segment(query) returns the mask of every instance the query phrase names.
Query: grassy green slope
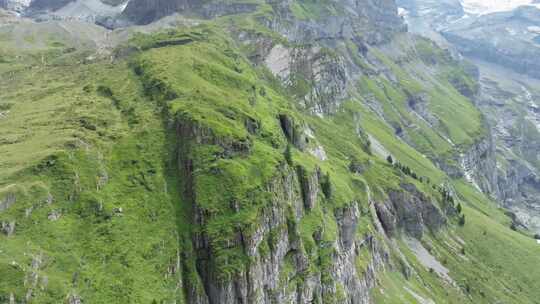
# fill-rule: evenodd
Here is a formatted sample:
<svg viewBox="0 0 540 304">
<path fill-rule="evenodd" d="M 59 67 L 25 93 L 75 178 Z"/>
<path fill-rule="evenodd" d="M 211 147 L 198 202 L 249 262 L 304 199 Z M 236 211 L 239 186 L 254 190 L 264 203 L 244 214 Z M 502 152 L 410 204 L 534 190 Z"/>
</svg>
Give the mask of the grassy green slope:
<svg viewBox="0 0 540 304">
<path fill-rule="evenodd" d="M 287 143 L 276 116 L 284 113 L 310 126 L 318 144 L 324 147 L 329 160 L 323 161 L 292 147 L 292 163 L 311 173 L 317 166 L 330 177 L 331 195 L 319 195 L 320 204 L 301 221 L 299 230 L 309 258 L 319 262 L 313 271 L 331 270 L 326 263 L 334 252 L 318 247 L 313 238 L 314 231 L 323 230 L 323 243 L 337 239 L 333 210 L 357 200 L 367 210 L 367 184 L 379 199 L 384 199 L 386 190 L 399 188 L 400 181 L 414 183 L 430 196 L 440 200 L 439 194 L 430 186 L 405 175 L 369 152 L 366 140 L 355 133 L 356 117 L 360 117 L 360 128 L 376 137 L 401 162 L 438 184 L 450 180 L 420 153 L 446 154 L 450 147 L 440 134 L 459 144 L 468 145 L 481 132 L 478 112 L 441 77 L 441 88 L 428 88 L 409 78 L 406 70 L 375 50 L 381 61 L 401 77 L 399 87 L 381 79 L 361 79 L 360 91 L 372 93 L 385 107 L 386 123 L 360 100 L 347 101 L 334 117 L 324 118 L 310 116 L 297 109 L 293 99 L 270 80 L 263 69 L 253 67 L 226 34 L 210 25 L 147 36 L 137 36 L 131 43 L 144 51 L 110 64 L 102 61 L 80 65 L 81 54 L 50 53 L 45 67 L 38 54 L 30 54 L 27 61 L 17 60 L 5 51 L 10 60 L 1 63 L 0 104 L 9 110 L 8 116 L 0 119 L 0 195 L 16 193 L 17 203 L 0 214 L 0 221 L 17 221 L 14 236 L 0 236 L 0 300 L 7 300 L 10 292 L 23 299 L 28 287 L 22 283 L 34 271 L 39 277 L 34 288 L 35 303 L 62 302 L 69 293 L 79 294 L 88 303 L 141 303 L 183 301 L 182 289 L 175 288 L 182 277 L 177 265 L 179 260 L 184 269 L 183 281 L 195 285 L 201 284 L 195 272 L 190 240 L 192 229 L 204 229 L 212 242 L 220 275 L 226 280 L 247 265 L 246 255 L 240 249 L 226 246 L 239 229 L 254 230 L 267 200 L 262 190 L 286 164 L 284 153 Z M 381 275 L 380 286 L 374 290 L 374 299 L 379 303 L 419 303 L 417 295 L 443 303 L 492 303 L 497 299 L 510 303 L 533 303 L 538 297 L 540 247 L 530 239 L 508 228 L 508 219 L 488 200 L 461 181 L 453 181 L 464 207 L 466 222 L 463 227 L 452 226 L 440 234 L 427 236 L 424 242 L 449 270 L 458 287 L 449 286 L 420 264 L 401 242 L 400 247 L 417 273 L 409 280 L 391 268 Z M 250 154 L 219 158 L 225 152 L 222 146 L 209 144 L 197 146 L 194 154 L 198 169 L 196 173 L 198 204 L 211 216 L 204 227 L 191 226 L 189 206 L 181 200 L 180 186 L 183 182 L 177 174 L 175 149 L 177 143 L 172 125 L 178 121 L 196 123 L 224 142 L 250 145 Z M 432 107 L 443 123 L 440 130 L 434 130 L 408 113 L 404 106 L 405 89 L 427 91 L 433 101 Z M 389 117 L 399 124 L 408 119 L 419 126 L 418 152 L 396 137 L 388 124 Z M 367 214 L 363 212 L 358 234 L 374 229 Z M 362 175 L 351 174 L 349 166 L 353 160 L 366 165 Z M 463 131 L 452 118 L 457 114 L 463 115 L 468 127 Z M 240 212 L 233 212 L 223 198 L 238 203 Z M 368 257 L 358 259 L 358 269 L 364 267 Z M 32 269 L 32 261 L 42 260 Z"/>
<path fill-rule="evenodd" d="M 41 303 L 61 302 L 69 293 L 78 294 L 90 303 L 108 303 L 115 302 L 146 303 L 178 298 L 176 287 L 179 274 L 175 268 L 181 231 L 177 184 L 174 173 L 169 174 L 173 149 L 159 109 L 142 97 L 142 90 L 135 76 L 125 63 L 111 65 L 101 62 L 85 65 L 79 65 L 79 55 L 49 56 L 50 62 L 46 67 L 30 60 L 18 63 L 23 67 L 14 73 L 4 73 L 0 98 L 4 104 L 9 104 L 9 114 L 0 121 L 2 132 L 0 184 L 2 194 L 11 193 L 17 196 L 17 204 L 0 214 L 0 220 L 9 221 L 17 220 L 15 237 L 0 236 L 0 270 L 3 278 L 0 283 L 0 298 L 6 299 L 12 292 L 18 300 L 24 298 L 27 289 L 32 289 L 34 298 Z M 109 96 L 106 87 L 115 87 L 114 96 Z M 30 280 L 31 273 L 38 274 Z"/>
<path fill-rule="evenodd" d="M 463 227 L 457 225 L 440 234 L 424 238 L 422 243 L 449 271 L 449 275 L 454 281 L 454 286 L 459 286 L 459 292 L 445 283 L 441 284 L 437 275 L 421 264 L 417 258 L 404 243 L 400 246 L 419 276 L 407 281 L 400 273 L 388 272 L 383 277 L 383 284 L 373 292 L 376 303 L 421 303 L 419 299 L 411 294 L 411 291 L 422 298 L 431 299 L 438 303 L 460 303 L 464 302 L 479 303 L 538 303 L 538 282 L 540 274 L 534 266 L 540 262 L 539 247 L 535 240 L 518 232 L 509 229 L 510 222 L 503 212 L 465 182 L 456 181 L 456 187 L 462 200 L 466 222 Z"/>
</svg>

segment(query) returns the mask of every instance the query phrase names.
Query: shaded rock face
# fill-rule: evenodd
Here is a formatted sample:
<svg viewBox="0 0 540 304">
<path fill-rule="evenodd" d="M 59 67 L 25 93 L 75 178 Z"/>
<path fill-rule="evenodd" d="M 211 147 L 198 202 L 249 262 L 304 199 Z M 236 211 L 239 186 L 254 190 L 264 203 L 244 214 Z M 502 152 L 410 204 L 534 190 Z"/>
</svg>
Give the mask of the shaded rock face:
<svg viewBox="0 0 540 304">
<path fill-rule="evenodd" d="M 535 89 L 539 86 L 539 81 L 522 74 L 518 74 L 509 69 L 483 62 L 477 62 L 480 68 L 480 79 L 481 89 L 478 101 L 479 108 L 484 112 L 490 123 L 498 158 L 497 166 L 490 169 L 497 172 L 496 194 L 502 205 L 513 211 L 522 222 L 534 231 L 540 231 L 540 189 L 535 182 L 540 174 L 539 160 L 540 138 L 538 131 L 540 127 L 540 114 L 537 109 L 539 93 Z"/>
<path fill-rule="evenodd" d="M 498 64 L 533 77 L 540 78 L 540 64 L 537 59 L 540 54 L 538 47 L 534 39 L 537 38 L 537 33 L 530 29 L 540 25 L 540 9 L 534 7 L 524 6 L 512 11 L 476 17 L 474 21 L 463 21 L 448 27 L 443 33 L 444 37 L 458 48 L 463 54 Z"/>
<path fill-rule="evenodd" d="M 0 223 L 0 231 L 4 234 L 9 237 L 10 236 L 15 232 L 15 225 L 16 225 L 15 221 L 8 222 L 4 222 L 4 221 Z"/>
<path fill-rule="evenodd" d="M 474 14 L 466 14 L 459 0 L 446 0 L 442 1 L 428 0 L 397 0 L 398 5 L 405 8 L 409 11 L 408 19 L 413 31 L 432 38 L 446 45 L 451 44 L 463 54 L 467 56 L 502 65 L 517 72 L 538 78 L 540 74 L 539 64 L 536 59 L 540 53 L 538 47 L 538 33 L 533 29 L 540 25 L 540 9 L 530 6 L 522 6 L 510 11 L 478 15 Z M 442 36 L 434 32 L 439 32 Z"/>
<path fill-rule="evenodd" d="M 82 302 L 81 298 L 77 295 L 75 294 L 73 294 L 69 296 L 67 302 L 70 304 L 81 304 Z"/>
<path fill-rule="evenodd" d="M 402 18 L 398 16 L 395 1 L 351 1 L 345 0 L 335 1 L 330 5 L 340 14 L 322 11 L 312 18 L 301 18 L 295 15 L 291 8 L 295 1 L 267 1 L 273 8 L 273 14 L 260 17 L 260 21 L 268 27 L 284 36 L 292 45 L 273 44 L 272 41 L 257 40 L 247 34 L 239 37 L 244 43 L 256 44 L 258 51 L 253 60 L 259 64 L 263 64 L 299 98 L 303 107 L 314 114 L 322 116 L 334 114 L 343 101 L 347 99 L 362 70 L 347 51 L 337 51 L 344 40 L 350 40 L 359 50 L 361 57 L 366 55 L 369 44 L 381 44 L 389 41 L 397 32 L 406 31 Z"/>
<path fill-rule="evenodd" d="M 494 144 L 492 135 L 489 131 L 487 134 L 480 138 L 474 143 L 466 148 L 463 152 L 454 156 L 452 162 L 441 160 L 434 160 L 437 164 L 445 173 L 454 178 L 464 178 L 475 186 L 478 190 L 490 195 L 497 197 L 499 192 L 497 166 L 495 144 Z"/>
<path fill-rule="evenodd" d="M 358 226 L 360 214 L 360 211 L 356 202 L 347 207 L 338 209 L 336 212 L 336 218 L 338 223 L 340 223 L 339 228 L 340 244 L 344 249 L 348 250 L 354 245 L 356 230 Z"/>
<path fill-rule="evenodd" d="M 533 77 L 540 78 L 540 65 L 536 59 L 539 53 L 534 46 L 528 46 L 522 43 L 522 49 L 510 50 L 506 48 L 495 48 L 495 41 L 488 41 L 478 40 L 467 37 L 460 36 L 451 32 L 447 33 L 444 33 L 444 37 L 450 42 L 457 46 L 462 53 L 468 56 L 475 57 L 505 66 L 521 73 L 527 74 Z"/>
<path fill-rule="evenodd" d="M 389 201 L 375 204 L 377 215 L 386 233 L 390 236 L 395 236 L 400 230 L 420 240 L 427 229 L 434 232 L 438 231 L 441 227 L 445 225 L 447 220 L 444 214 L 434 203 L 411 184 L 402 184 L 403 190 L 398 191 L 394 190 L 389 192 Z"/>
<path fill-rule="evenodd" d="M 420 94 L 414 95 L 410 94 L 407 97 L 407 103 L 410 109 L 420 116 L 432 126 L 437 127 L 440 123 L 439 119 L 434 115 L 431 112 L 429 108 L 429 102 L 428 98 L 429 98 L 427 94 Z"/>
<path fill-rule="evenodd" d="M 279 117 L 280 125 L 284 134 L 289 142 L 298 149 L 302 151 L 306 149 L 308 143 L 308 139 L 305 132 L 306 126 L 305 126 L 294 120 L 294 118 L 286 114 L 280 114 Z"/>
<path fill-rule="evenodd" d="M 540 231 L 540 191 L 535 182 L 540 174 L 539 160 L 540 138 L 537 134 L 540 129 L 539 93 L 535 88 L 539 87 L 539 68 L 538 28 L 540 24 L 540 9 L 529 6 L 523 6 L 509 11 L 482 15 L 470 15 L 466 18 L 459 2 L 454 0 L 437 1 L 431 0 L 397 0 L 399 5 L 409 10 L 408 20 L 411 30 L 434 39 L 439 43 L 458 50 L 478 67 L 477 71 L 471 71 L 470 75 L 479 81 L 478 93 L 456 83 L 452 83 L 461 93 L 473 99 L 489 123 L 490 133 L 480 140 L 454 160 L 455 165 L 440 164 L 445 171 L 455 177 L 465 177 L 482 191 L 498 199 L 501 204 L 514 212 L 519 219 L 534 231 Z"/>
<path fill-rule="evenodd" d="M 298 165 L 297 172 L 300 184 L 302 196 L 303 197 L 304 207 L 309 210 L 313 209 L 315 206 L 319 192 L 319 178 L 321 173 L 318 168 L 312 173 L 307 172 L 303 167 L 299 166 Z"/>
<path fill-rule="evenodd" d="M 282 81 L 285 85 L 294 89 L 296 95 L 301 98 L 304 107 L 314 113 L 320 115 L 330 114 L 335 112 L 339 106 L 341 100 L 345 99 L 347 95 L 346 91 L 351 77 L 348 72 L 343 58 L 320 47 L 305 46 L 288 48 L 278 44 L 266 52 L 264 59 L 264 63 L 274 75 Z"/>
<path fill-rule="evenodd" d="M 511 166 L 499 175 L 498 183 L 500 192 L 499 193 L 500 197 L 504 202 L 509 203 L 520 198 L 523 188 L 529 188 L 538 189 L 538 177 L 531 168 L 516 162 L 511 162 Z"/>
<path fill-rule="evenodd" d="M 226 15 L 244 13 L 253 11 L 258 5 L 251 3 L 233 3 L 221 1 L 208 1 L 208 2 L 193 0 L 131 0 L 128 4 L 123 14 L 123 17 L 137 24 L 147 24 L 160 18 L 176 13 L 197 15 L 206 18 L 213 18 Z"/>
<path fill-rule="evenodd" d="M 7 209 L 11 206 L 16 202 L 16 198 L 15 194 L 11 193 L 8 193 L 5 198 L 1 199 L 0 202 L 0 212 L 1 212 Z"/>
<path fill-rule="evenodd" d="M 11 9 L 27 17 L 32 18 L 40 22 L 55 20 L 64 20 L 71 21 L 75 20 L 89 23 L 93 23 L 104 26 L 115 24 L 115 20 L 123 10 L 124 4 L 130 0 L 7 0 L 17 2 L 19 2 L 15 5 L 11 5 Z"/>
<path fill-rule="evenodd" d="M 498 191 L 497 182 L 497 177 L 495 148 L 491 134 L 487 134 L 489 135 L 476 143 L 460 156 L 460 163 L 466 179 L 476 184 L 484 193 L 489 194 L 497 195 Z"/>
<path fill-rule="evenodd" d="M 300 99 L 303 106 L 314 114 L 323 115 L 334 113 L 337 109 L 341 101 L 347 97 L 347 88 L 354 77 L 348 69 L 345 58 L 332 51 L 332 48 L 321 45 L 303 44 L 292 46 L 285 46 L 281 44 L 275 44 L 270 40 L 256 40 L 245 33 L 238 38 L 245 44 L 253 44 L 257 46 L 257 53 L 252 59 L 255 63 L 266 66 L 270 71 L 274 75 Z"/>
<path fill-rule="evenodd" d="M 296 18 L 290 9 L 290 5 L 294 0 L 289 0 L 285 1 L 266 1 L 272 5 L 276 14 L 271 19 L 267 20 L 267 25 L 272 29 L 282 34 L 292 41 L 301 42 L 305 42 L 317 40 L 333 41 L 346 38 L 365 37 L 366 42 L 375 44 L 387 40 L 392 33 L 406 30 L 402 20 L 397 14 L 397 6 L 393 0 L 385 0 L 381 1 L 365 0 L 358 1 L 348 0 L 340 0 L 331 5 L 345 13 L 336 15 L 329 13 L 318 16 L 316 20 L 301 20 Z"/>
<path fill-rule="evenodd" d="M 321 191 L 319 181 L 320 170 L 316 169 L 310 173 L 300 167 L 296 169 L 282 163 L 278 175 L 274 177 L 263 188 L 268 198 L 258 217 L 258 224 L 254 230 L 238 229 L 234 238 L 228 241 L 230 248 L 238 248 L 249 260 L 244 270 L 235 273 L 228 279 L 224 280 L 218 271 L 213 237 L 207 234 L 204 229 L 194 231 L 191 239 L 196 257 L 196 270 L 202 286 L 196 286 L 190 281 L 184 282 L 187 292 L 188 302 L 193 304 L 230 303 L 313 303 L 330 296 L 334 296 L 338 289 L 344 291 L 343 302 L 357 304 L 370 304 L 370 289 L 376 285 L 376 274 L 389 264 L 389 255 L 384 246 L 371 234 L 359 235 L 356 230 L 361 221 L 359 203 L 355 201 L 335 211 L 334 217 L 338 228 L 338 239 L 324 242 L 317 234 L 313 236 L 315 243 L 322 248 L 328 248 L 331 252 L 327 258 L 330 269 L 313 271 L 313 264 L 306 252 L 305 245 L 299 231 L 302 218 L 314 208 Z M 178 120 L 177 125 L 178 149 L 178 165 L 184 181 L 184 199 L 192 205 L 194 226 L 204 227 L 212 215 L 205 210 L 196 196 L 195 190 L 197 165 L 192 150 L 202 143 L 221 143 L 207 130 L 188 121 Z M 356 265 L 356 258 L 367 251 L 370 257 L 365 269 L 359 274 Z M 294 281 L 297 287 L 293 288 L 289 285 L 293 278 L 302 278 Z"/>
<path fill-rule="evenodd" d="M 232 138 L 223 138 L 215 136 L 213 130 L 204 126 L 202 126 L 196 122 L 189 119 L 184 119 L 180 118 L 177 123 L 176 130 L 177 133 L 180 138 L 190 138 L 190 141 L 184 141 L 185 146 L 182 147 L 182 152 L 188 152 L 192 145 L 202 145 L 206 144 L 220 146 L 223 150 L 220 156 L 224 158 L 229 158 L 237 155 L 249 153 L 252 145 L 251 141 L 247 138 L 234 139 Z"/>
<path fill-rule="evenodd" d="M 54 11 L 59 9 L 65 6 L 71 2 L 76 1 L 74 0 L 33 0 L 30 5 L 30 9 L 33 10 L 49 10 Z"/>
<path fill-rule="evenodd" d="M 341 14 L 324 12 L 315 19 L 302 19 L 294 15 L 290 6 L 296 1 L 266 1 L 273 7 L 274 13 L 262 16 L 259 21 L 282 35 L 290 42 L 294 42 L 293 46 L 276 45 L 270 40 L 255 41 L 246 34 L 238 38 L 247 44 L 255 44 L 258 53 L 253 60 L 259 64 L 263 64 L 288 87 L 292 89 L 305 108 L 317 115 L 325 115 L 335 113 L 341 102 L 347 98 L 348 91 L 360 70 L 349 63 L 353 61 L 332 51 L 336 44 L 345 39 L 351 39 L 362 49 L 366 49 L 365 44 L 376 44 L 388 41 L 394 33 L 407 30 L 402 19 L 397 13 L 397 7 L 392 0 L 377 1 L 369 0 L 358 1 L 344 0 L 337 1 L 331 5 Z M 179 13 L 183 15 L 207 18 L 251 12 L 257 8 L 256 4 L 215 1 L 204 2 L 191 0 L 160 0 L 156 1 L 140 0 L 131 0 L 122 14 L 122 19 L 139 24 L 145 24 L 174 13 Z"/>
</svg>

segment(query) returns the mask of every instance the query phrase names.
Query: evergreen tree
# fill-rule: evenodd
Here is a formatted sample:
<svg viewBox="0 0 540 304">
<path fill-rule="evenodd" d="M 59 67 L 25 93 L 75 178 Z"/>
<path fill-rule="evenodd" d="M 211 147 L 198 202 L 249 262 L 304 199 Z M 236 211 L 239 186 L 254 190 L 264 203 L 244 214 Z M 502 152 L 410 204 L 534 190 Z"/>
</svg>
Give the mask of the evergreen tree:
<svg viewBox="0 0 540 304">
<path fill-rule="evenodd" d="M 458 222 L 460 226 L 464 226 L 465 224 L 465 215 L 461 215 L 459 219 L 459 222 Z"/>
<path fill-rule="evenodd" d="M 388 163 L 393 164 L 394 163 L 393 159 L 391 155 L 388 155 L 387 159 Z"/>
<path fill-rule="evenodd" d="M 517 226 L 515 222 L 512 222 L 511 226 L 510 227 L 512 230 L 517 231 L 518 230 Z"/>
</svg>

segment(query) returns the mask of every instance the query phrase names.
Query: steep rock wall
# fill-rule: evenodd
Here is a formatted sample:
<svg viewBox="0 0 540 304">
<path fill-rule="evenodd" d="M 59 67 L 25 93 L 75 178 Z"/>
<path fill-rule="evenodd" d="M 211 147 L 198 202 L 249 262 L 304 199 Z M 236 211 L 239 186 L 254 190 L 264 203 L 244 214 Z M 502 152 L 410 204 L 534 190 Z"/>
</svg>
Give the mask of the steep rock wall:
<svg viewBox="0 0 540 304">
<path fill-rule="evenodd" d="M 196 255 L 197 274 L 201 280 L 201 287 L 187 281 L 189 303 L 299 303 L 328 302 L 338 293 L 342 301 L 349 303 L 370 303 L 369 291 L 376 283 L 376 273 L 385 267 L 389 260 L 389 254 L 373 234 L 369 233 L 358 235 L 357 230 L 360 218 L 359 202 L 352 202 L 347 206 L 336 210 L 334 217 L 339 231 L 338 238 L 331 241 L 323 240 L 321 231 L 314 232 L 313 237 L 319 248 L 318 258 L 308 255 L 300 230 L 302 219 L 314 209 L 321 194 L 318 170 L 311 174 L 302 169 L 295 170 L 284 163 L 278 170 L 278 174 L 269 181 L 262 190 L 268 198 L 259 212 L 257 226 L 252 229 L 239 229 L 232 239 L 227 240 L 227 247 L 236 248 L 247 258 L 245 269 L 236 272 L 225 279 L 215 266 L 220 263 L 216 245 L 216 237 L 202 230 L 194 233 L 191 241 Z M 239 153 L 249 153 L 244 150 L 238 150 L 210 135 L 211 133 L 187 121 L 178 121 L 177 125 L 179 166 L 184 182 L 184 196 L 192 206 L 194 224 L 200 227 L 206 226 L 213 215 L 197 197 L 196 185 L 198 178 L 194 173 L 199 169 L 193 157 L 193 148 L 200 145 L 215 143 Z M 370 257 L 367 265 L 362 274 L 358 272 L 355 262 L 360 253 L 366 251 Z M 241 212 L 240 207 L 232 204 L 231 208 L 233 213 Z M 320 259 L 325 259 L 324 265 L 320 264 Z"/>
<path fill-rule="evenodd" d="M 176 13 L 191 15 L 197 15 L 206 18 L 213 18 L 226 15 L 243 13 L 252 11 L 258 6 L 254 3 L 244 2 L 212 1 L 180 0 L 160 0 L 156 1 L 142 0 L 131 0 L 123 13 L 123 17 L 137 24 L 147 24 L 160 18 Z"/>
</svg>

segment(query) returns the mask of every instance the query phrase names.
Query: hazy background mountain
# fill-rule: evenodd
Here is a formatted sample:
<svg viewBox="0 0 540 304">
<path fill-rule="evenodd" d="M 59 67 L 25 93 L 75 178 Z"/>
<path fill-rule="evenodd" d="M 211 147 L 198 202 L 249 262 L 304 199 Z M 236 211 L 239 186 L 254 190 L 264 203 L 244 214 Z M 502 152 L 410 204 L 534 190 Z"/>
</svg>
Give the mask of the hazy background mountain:
<svg viewBox="0 0 540 304">
<path fill-rule="evenodd" d="M 537 217 L 540 213 L 540 159 L 540 132 L 539 90 L 538 81 L 540 65 L 540 11 L 538 3 L 534 1 L 457 1 L 443 2 L 421 1 L 397 1 L 405 9 L 410 30 L 434 39 L 442 46 L 454 51 L 456 56 L 463 55 L 478 67 L 478 78 L 480 82 L 480 93 L 474 98 L 490 122 L 496 143 L 498 156 L 498 188 L 492 194 L 518 214 L 521 220 L 535 230 L 540 230 L 540 221 Z"/>
</svg>

